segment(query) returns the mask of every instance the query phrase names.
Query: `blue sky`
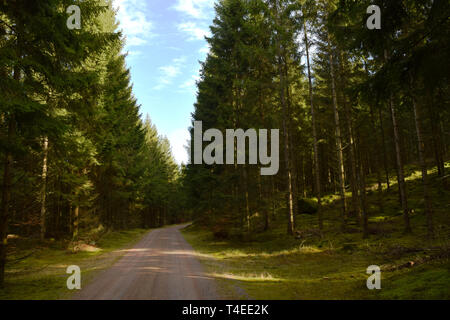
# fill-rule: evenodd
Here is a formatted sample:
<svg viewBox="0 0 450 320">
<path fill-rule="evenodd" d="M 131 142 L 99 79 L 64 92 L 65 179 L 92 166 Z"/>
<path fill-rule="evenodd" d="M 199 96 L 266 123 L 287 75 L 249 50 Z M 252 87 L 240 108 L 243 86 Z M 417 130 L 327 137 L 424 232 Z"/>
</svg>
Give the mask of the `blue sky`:
<svg viewBox="0 0 450 320">
<path fill-rule="evenodd" d="M 142 106 L 141 111 L 144 118 L 148 113 L 157 128 L 159 133 L 168 137 L 172 146 L 172 152 L 178 163 L 187 162 L 187 154 L 184 147 L 189 136 L 187 129 L 191 124 L 191 115 L 196 98 L 196 88 L 195 83 L 198 78 L 200 66 L 198 61 L 204 61 L 209 49 L 203 36 L 209 35 L 209 27 L 214 17 L 214 0 L 114 0 L 114 6 L 119 9 L 117 16 L 121 28 L 127 39 L 126 51 L 128 52 L 127 63 L 130 68 L 134 94 Z"/>
</svg>

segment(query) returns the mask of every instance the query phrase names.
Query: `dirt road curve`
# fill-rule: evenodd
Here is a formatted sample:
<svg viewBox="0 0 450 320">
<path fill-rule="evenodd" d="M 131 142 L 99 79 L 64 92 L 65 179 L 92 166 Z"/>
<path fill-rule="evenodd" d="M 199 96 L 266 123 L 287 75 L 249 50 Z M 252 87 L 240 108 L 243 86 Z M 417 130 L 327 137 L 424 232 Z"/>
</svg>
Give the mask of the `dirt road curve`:
<svg viewBox="0 0 450 320">
<path fill-rule="evenodd" d="M 128 249 L 126 254 L 110 268 L 102 272 L 89 284 L 73 297 L 74 299 L 85 300 L 125 300 L 129 299 L 140 300 L 148 299 L 153 300 L 163 299 L 168 300 L 215 300 L 219 298 L 214 280 L 206 275 L 204 269 L 194 255 L 193 249 L 184 239 L 179 230 L 185 226 L 178 226 L 153 230 L 148 234 L 136 245 L 132 249 Z"/>
</svg>

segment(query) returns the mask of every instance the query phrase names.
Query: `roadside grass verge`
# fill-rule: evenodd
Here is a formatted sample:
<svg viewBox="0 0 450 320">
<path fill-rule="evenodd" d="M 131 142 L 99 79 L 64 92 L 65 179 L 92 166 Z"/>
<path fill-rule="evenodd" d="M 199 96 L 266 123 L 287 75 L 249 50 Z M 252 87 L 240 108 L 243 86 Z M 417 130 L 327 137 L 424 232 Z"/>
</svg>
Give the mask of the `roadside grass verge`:
<svg viewBox="0 0 450 320">
<path fill-rule="evenodd" d="M 14 251 L 8 255 L 5 276 L 5 287 L 0 290 L 0 300 L 42 300 L 69 299 L 74 292 L 67 289 L 66 282 L 70 275 L 66 274 L 67 267 L 71 265 L 78 265 L 81 269 L 82 287 L 88 283 L 97 272 L 110 266 L 126 252 L 121 250 L 131 246 L 140 240 L 150 230 L 142 229 L 132 229 L 132 230 L 109 232 L 100 237 L 96 243 L 98 250 L 91 252 L 81 251 L 75 252 L 67 248 L 68 242 L 47 241 L 42 243 L 31 239 L 18 239 L 11 241 L 10 246 Z"/>
<path fill-rule="evenodd" d="M 195 224 L 183 230 L 183 235 L 199 254 L 199 258 L 205 265 L 209 273 L 217 279 L 227 297 L 238 299 L 281 299 L 292 300 L 325 299 L 450 299 L 450 263 L 449 259 L 450 241 L 450 191 L 441 186 L 434 169 L 430 171 L 431 177 L 436 238 L 431 240 L 426 237 L 426 219 L 423 210 L 421 179 L 414 168 L 407 168 L 409 173 L 407 182 L 413 234 L 404 234 L 402 212 L 398 202 L 398 192 L 395 184 L 388 190 L 383 190 L 384 211 L 380 213 L 377 203 L 378 196 L 376 191 L 368 191 L 370 237 L 364 240 L 355 218 L 349 223 L 348 229 L 344 234 L 340 229 L 340 212 L 338 197 L 329 194 L 324 200 L 324 231 L 322 235 L 313 233 L 299 239 L 286 235 L 286 225 L 281 202 L 279 214 L 272 218 L 270 231 L 262 232 L 262 222 L 254 219 L 252 232 L 241 238 L 216 239 L 210 229 Z M 366 269 L 373 264 L 381 267 L 381 290 L 368 290 L 366 284 L 367 278 Z M 313 215 L 296 215 L 296 226 L 299 231 L 318 230 L 317 217 Z"/>
<path fill-rule="evenodd" d="M 371 291 L 366 288 L 367 277 L 366 270 L 369 265 L 389 266 L 402 263 L 410 260 L 414 261 L 417 255 L 403 255 L 398 258 L 393 258 L 388 255 L 374 253 L 363 249 L 364 245 L 350 252 L 340 248 L 326 246 L 319 250 L 317 246 L 315 250 L 305 249 L 300 245 L 292 245 L 290 250 L 280 250 L 278 244 L 273 245 L 269 242 L 260 243 L 256 242 L 241 243 L 215 240 L 211 232 L 194 226 L 183 231 L 184 236 L 200 254 L 199 258 L 205 265 L 209 273 L 216 278 L 225 292 L 225 297 L 236 298 L 299 300 L 318 299 L 450 299 L 449 287 L 450 283 L 450 264 L 448 260 L 438 261 L 411 268 L 406 268 L 398 271 L 382 272 L 382 289 Z M 245 290 L 247 296 L 235 291 L 236 287 Z M 286 243 L 291 242 L 286 237 Z"/>
</svg>

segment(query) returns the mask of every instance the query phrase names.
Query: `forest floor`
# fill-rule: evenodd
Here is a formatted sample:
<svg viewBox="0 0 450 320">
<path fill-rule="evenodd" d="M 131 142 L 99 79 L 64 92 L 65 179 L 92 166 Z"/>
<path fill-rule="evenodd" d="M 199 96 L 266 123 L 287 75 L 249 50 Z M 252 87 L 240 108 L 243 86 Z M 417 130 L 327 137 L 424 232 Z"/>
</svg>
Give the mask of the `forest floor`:
<svg viewBox="0 0 450 320">
<path fill-rule="evenodd" d="M 127 252 L 124 249 L 136 244 L 150 230 L 142 229 L 134 229 L 125 231 L 108 232 L 103 234 L 95 241 L 95 245 L 79 245 L 79 248 L 68 247 L 69 243 L 65 241 L 57 241 L 49 240 L 42 242 L 35 239 L 18 238 L 9 240 L 5 280 L 5 287 L 0 290 L 0 300 L 49 300 L 69 298 L 74 292 L 67 290 L 66 281 L 70 275 L 66 273 L 67 266 L 76 265 L 82 270 L 81 283 L 82 287 L 92 279 L 100 271 L 109 267 Z"/>
<path fill-rule="evenodd" d="M 355 221 L 351 222 L 348 231 L 343 234 L 340 230 L 340 211 L 337 195 L 326 196 L 324 200 L 324 216 L 325 222 L 323 235 L 319 234 L 316 215 L 296 215 L 296 229 L 307 235 L 299 239 L 286 235 L 286 224 L 282 207 L 272 220 L 270 231 L 262 232 L 262 219 L 256 215 L 252 219 L 254 231 L 242 239 L 216 239 L 210 229 L 195 224 L 182 231 L 185 237 L 195 249 L 210 274 L 217 278 L 225 297 L 242 299 L 450 299 L 450 191 L 448 179 L 437 178 L 436 170 L 430 170 L 436 236 L 434 240 L 427 239 L 420 173 L 417 167 L 406 167 L 409 203 L 413 233 L 404 235 L 402 212 L 399 206 L 397 184 L 392 174 L 391 189 L 383 191 L 384 211 L 380 212 L 377 203 L 377 193 L 375 184 L 368 193 L 370 238 L 364 240 Z M 381 290 L 368 290 L 366 283 L 368 276 L 366 269 L 373 264 L 381 267 Z M 445 165 L 448 172 L 450 162 Z"/>
</svg>

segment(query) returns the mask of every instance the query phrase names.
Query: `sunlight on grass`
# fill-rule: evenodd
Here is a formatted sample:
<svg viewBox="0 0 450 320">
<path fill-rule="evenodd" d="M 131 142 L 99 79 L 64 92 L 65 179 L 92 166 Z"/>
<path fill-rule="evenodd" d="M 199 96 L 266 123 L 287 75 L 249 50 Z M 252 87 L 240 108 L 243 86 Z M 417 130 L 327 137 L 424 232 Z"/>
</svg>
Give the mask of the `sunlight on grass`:
<svg viewBox="0 0 450 320">
<path fill-rule="evenodd" d="M 405 178 L 406 181 L 411 181 L 419 179 L 421 179 L 422 175 L 421 171 L 419 170 L 415 171 L 412 174 Z M 428 170 L 428 174 L 430 174 L 430 170 Z"/>
<path fill-rule="evenodd" d="M 392 218 L 391 216 L 381 215 L 379 216 L 377 216 L 369 217 L 369 222 L 382 222 L 391 220 Z"/>
<path fill-rule="evenodd" d="M 449 247 L 450 223 L 448 212 L 448 189 L 439 187 L 436 167 L 429 170 L 432 192 L 435 224 L 436 228 L 436 238 L 431 240 L 426 237 L 426 218 L 423 212 L 423 193 L 421 172 L 417 166 L 405 166 L 405 174 L 408 190 L 408 203 L 411 210 L 411 222 L 414 234 L 404 234 L 402 211 L 399 202 L 396 176 L 391 172 L 391 187 L 388 191 L 384 180 L 382 197 L 385 211 L 379 212 L 377 184 L 375 175 L 368 177 L 368 195 L 370 237 L 363 240 L 361 230 L 354 218 L 349 222 L 349 232 L 343 233 L 340 229 L 340 197 L 336 194 L 323 195 L 324 234 L 318 233 L 317 215 L 295 215 L 297 229 L 308 235 L 300 240 L 286 234 L 286 222 L 284 218 L 285 203 L 281 202 L 277 212 L 277 218 L 272 220 L 269 231 L 252 233 L 244 242 L 240 238 L 216 239 L 210 230 L 195 226 L 182 232 L 186 238 L 199 253 L 198 256 L 208 269 L 226 289 L 230 298 L 277 299 L 423 299 L 448 297 L 448 288 L 450 284 L 449 261 L 444 260 L 439 268 L 426 264 L 400 270 L 382 272 L 382 293 L 367 290 L 366 283 L 367 277 L 366 270 L 369 265 L 379 265 L 382 269 L 393 265 L 398 266 L 434 253 L 430 248 L 435 248 L 439 251 Z M 252 222 L 256 232 L 259 221 L 256 217 Z M 351 192 L 347 192 L 346 196 L 350 204 Z M 248 296 L 239 294 L 243 291 L 247 292 Z M 450 167 L 450 162 L 446 162 L 446 167 Z M 234 288 L 241 286 L 240 291 Z"/>
<path fill-rule="evenodd" d="M 288 249 L 280 251 L 269 253 L 264 252 L 259 254 L 257 254 L 254 256 L 269 257 L 286 256 L 296 254 L 310 254 L 323 252 L 324 250 L 318 248 L 314 246 L 307 246 L 301 245 L 297 247 L 292 249 Z"/>
<path fill-rule="evenodd" d="M 265 272 L 258 274 L 254 273 L 244 274 L 237 274 L 225 273 L 221 274 L 215 273 L 209 274 L 212 276 L 216 278 L 244 281 L 253 282 L 261 282 L 259 281 L 268 282 L 278 282 L 285 281 L 284 279 L 276 278 L 271 275 L 271 274 Z"/>
<path fill-rule="evenodd" d="M 250 257 L 255 258 L 267 258 L 274 257 L 287 256 L 295 254 L 311 254 L 324 252 L 324 250 L 319 248 L 315 246 L 311 246 L 299 245 L 299 246 L 289 249 L 278 251 L 268 252 L 264 251 L 260 252 L 246 252 L 242 250 L 237 249 L 233 249 L 221 251 L 214 254 L 216 258 L 226 259 Z M 199 253 L 194 254 L 199 257 L 212 257 L 212 255 L 203 254 Z"/>
</svg>

